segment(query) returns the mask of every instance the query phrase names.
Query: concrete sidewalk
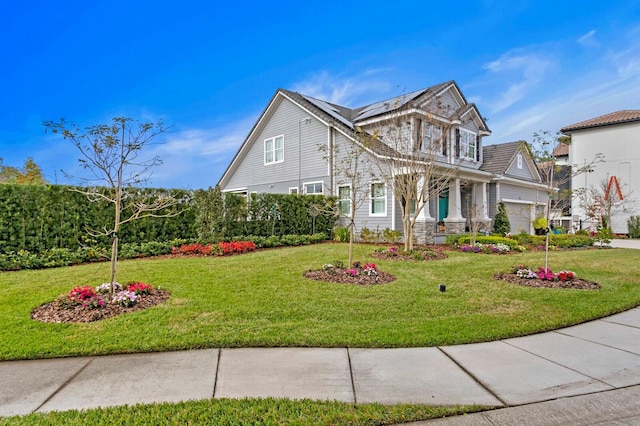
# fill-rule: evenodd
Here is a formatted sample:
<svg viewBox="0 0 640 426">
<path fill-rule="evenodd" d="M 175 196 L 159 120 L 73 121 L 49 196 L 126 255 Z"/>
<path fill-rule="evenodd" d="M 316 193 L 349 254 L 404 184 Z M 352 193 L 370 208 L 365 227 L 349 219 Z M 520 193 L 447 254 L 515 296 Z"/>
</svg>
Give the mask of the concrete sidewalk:
<svg viewBox="0 0 640 426">
<path fill-rule="evenodd" d="M 376 402 L 386 404 L 407 403 L 436 405 L 479 404 L 508 408 L 506 413 L 520 413 L 535 411 L 532 404 L 551 400 L 540 407 L 575 406 L 574 402 L 593 399 L 634 401 L 629 410 L 636 410 L 634 420 L 640 419 L 639 388 L 632 387 L 640 384 L 640 307 L 623 313 L 576 326 L 531 336 L 477 344 L 441 347 L 390 349 L 324 348 L 278 348 L 214 349 L 173 352 L 39 360 L 0 362 L 0 416 L 6 416 L 40 412 L 156 402 L 174 402 L 191 399 L 263 397 L 305 398 L 359 403 Z M 452 422 L 475 420 L 470 423 L 452 424 L 508 424 L 492 420 L 504 415 L 505 409 L 445 420 Z M 623 397 L 604 397 L 612 391 Z M 588 411 L 575 409 L 577 415 Z"/>
</svg>

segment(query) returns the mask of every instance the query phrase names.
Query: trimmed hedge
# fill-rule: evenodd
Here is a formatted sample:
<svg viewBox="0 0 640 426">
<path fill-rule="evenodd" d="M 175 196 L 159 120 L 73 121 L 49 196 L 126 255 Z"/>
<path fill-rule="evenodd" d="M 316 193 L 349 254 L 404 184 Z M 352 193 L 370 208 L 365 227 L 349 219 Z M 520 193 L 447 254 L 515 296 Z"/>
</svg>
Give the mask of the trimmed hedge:
<svg viewBox="0 0 640 426">
<path fill-rule="evenodd" d="M 549 244 L 556 247 L 565 248 L 590 247 L 596 241 L 588 235 L 568 234 L 553 234 L 549 236 Z M 511 238 L 517 241 L 522 245 L 543 246 L 546 244 L 546 236 L 542 235 L 542 236 L 526 234 L 525 233 L 513 235 Z"/>
<path fill-rule="evenodd" d="M 523 233 L 514 235 L 509 238 L 502 237 L 494 235 L 490 236 L 476 236 L 476 242 L 484 244 L 492 244 L 501 243 L 509 245 L 510 248 L 515 249 L 519 246 L 544 246 L 546 243 L 546 236 L 539 236 Z M 549 245 L 561 248 L 570 248 L 587 247 L 592 246 L 595 240 L 587 235 L 567 234 L 551 234 Z M 469 244 L 471 239 L 469 234 L 459 234 L 455 235 L 447 235 L 445 241 L 449 246 Z"/>
<path fill-rule="evenodd" d="M 38 254 L 23 250 L 0 254 L 0 271 L 6 271 L 28 269 L 39 269 L 66 266 L 89 262 L 110 261 L 110 251 L 102 247 L 84 247 L 74 250 L 63 248 L 50 249 Z M 119 259 L 130 259 L 169 254 L 173 252 L 175 248 L 195 241 L 183 239 L 175 239 L 170 241 L 162 242 L 125 243 L 119 245 Z M 326 234 L 318 233 L 311 235 L 292 235 L 263 237 L 259 236 L 235 237 L 229 241 L 249 241 L 254 243 L 257 248 L 265 248 L 285 246 L 294 246 L 320 243 L 327 239 Z"/>
<path fill-rule="evenodd" d="M 33 185 L 1 184 L 0 189 L 0 252 L 16 252 L 22 250 L 39 253 L 56 248 L 66 248 L 73 251 L 82 246 L 107 247 L 111 241 L 108 237 L 88 237 L 88 229 L 101 229 L 113 222 L 113 204 L 104 202 L 89 202 L 83 194 L 73 191 L 74 187 L 59 185 Z M 163 218 L 145 218 L 124 224 L 120 231 L 119 236 L 122 243 L 157 241 L 167 241 L 176 238 L 195 238 L 194 213 L 190 205 L 192 192 L 182 190 L 151 189 L 137 189 L 138 196 L 152 196 L 165 194 L 182 200 L 185 207 L 183 212 L 178 216 Z"/>
<path fill-rule="evenodd" d="M 270 236 L 307 235 L 318 233 L 330 235 L 336 221 L 336 216 L 322 211 L 330 211 L 333 198 L 315 195 L 252 194 L 248 205 L 245 197 L 230 193 L 222 194 L 219 188 L 194 191 L 145 188 L 135 189 L 134 197 L 170 196 L 180 200 L 180 214 L 172 217 L 139 219 L 122 225 L 119 235 L 121 245 L 151 243 L 142 250 L 150 255 L 157 254 L 153 246 L 158 241 L 170 241 L 176 239 L 198 240 L 209 243 L 246 235 Z M 88 230 L 112 226 L 114 205 L 106 202 L 89 202 L 85 195 L 73 190 L 81 188 L 59 185 L 31 185 L 1 184 L 0 189 L 0 253 L 16 253 L 22 251 L 44 254 L 47 250 L 64 248 L 74 252 L 83 247 L 109 247 L 112 241 L 108 236 L 89 237 Z M 34 258 L 33 263 L 40 263 Z"/>
<path fill-rule="evenodd" d="M 509 246 L 513 250 L 517 250 L 520 245 L 517 241 L 503 237 L 499 236 L 490 236 L 478 235 L 475 240 L 477 243 L 486 244 L 496 244 L 500 243 Z M 468 234 L 462 234 L 458 235 L 452 236 L 447 236 L 446 239 L 447 244 L 452 245 L 463 245 L 471 243 L 471 236 Z"/>
</svg>

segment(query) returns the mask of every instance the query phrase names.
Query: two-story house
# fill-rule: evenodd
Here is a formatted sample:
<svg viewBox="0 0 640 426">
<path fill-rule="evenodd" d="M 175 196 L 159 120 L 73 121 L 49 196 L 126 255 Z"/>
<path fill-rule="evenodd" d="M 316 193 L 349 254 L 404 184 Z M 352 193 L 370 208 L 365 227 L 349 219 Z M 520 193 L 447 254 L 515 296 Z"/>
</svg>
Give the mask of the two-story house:
<svg viewBox="0 0 640 426">
<path fill-rule="evenodd" d="M 354 196 L 355 189 L 348 187 L 338 163 L 340 153 L 350 152 L 349 147 L 362 146 L 365 141 L 376 141 L 365 146 L 362 162 L 392 165 L 386 169 L 395 177 L 412 172 L 398 160 L 409 159 L 435 166 L 429 180 L 446 175 L 446 183 L 424 199 L 426 204 L 417 215 L 414 235 L 419 243 L 432 242 L 435 233 L 461 233 L 470 227 L 471 216 L 482 223 L 482 230 L 488 230 L 498 202 L 505 202 L 512 225 L 512 232 L 531 231 L 531 221 L 547 197 L 535 164 L 526 146 L 519 142 L 483 147 L 483 139 L 491 133 L 475 104 L 467 102 L 455 81 L 449 81 L 420 90 L 358 108 L 348 108 L 284 89 L 277 90 L 219 181 L 222 191 L 247 194 L 266 192 L 334 195 L 340 199 Z M 402 230 L 400 202 L 394 194 L 393 181 L 380 176 L 382 168 L 363 168 L 367 175 L 363 177 L 368 198 L 356 211 L 356 227 Z"/>
<path fill-rule="evenodd" d="M 562 127 L 561 132 L 570 135 L 572 141 L 569 147 L 569 161 L 574 167 L 579 168 L 590 164 L 601 155 L 603 160 L 592 165 L 586 173 L 575 174 L 572 179 L 572 188 L 574 196 L 572 202 L 572 211 L 577 226 L 586 229 L 598 227 L 600 212 L 594 207 L 589 193 L 593 190 L 602 194 L 607 188 L 610 192 L 606 197 L 624 198 L 617 201 L 611 214 L 610 227 L 614 233 L 628 234 L 627 219 L 632 215 L 640 215 L 640 110 L 622 110 Z"/>
</svg>

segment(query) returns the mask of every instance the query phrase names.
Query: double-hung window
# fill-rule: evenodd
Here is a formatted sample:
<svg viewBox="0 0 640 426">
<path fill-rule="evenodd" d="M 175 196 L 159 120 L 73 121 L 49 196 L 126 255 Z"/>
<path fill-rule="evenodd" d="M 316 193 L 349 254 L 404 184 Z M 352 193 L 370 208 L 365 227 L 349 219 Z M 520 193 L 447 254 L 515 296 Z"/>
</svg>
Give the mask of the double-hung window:
<svg viewBox="0 0 640 426">
<path fill-rule="evenodd" d="M 442 136 L 442 128 L 429 123 L 425 125 L 422 147 L 423 151 L 431 152 L 435 153 L 442 152 L 446 153 L 442 146 L 444 142 Z"/>
<path fill-rule="evenodd" d="M 476 135 L 472 133 L 462 129 L 460 129 L 460 157 L 475 160 L 476 158 Z"/>
<path fill-rule="evenodd" d="M 321 182 L 318 182 L 314 183 L 305 183 L 304 186 L 304 193 L 307 194 L 323 194 L 323 183 Z"/>
<path fill-rule="evenodd" d="M 372 183 L 370 187 L 370 215 L 375 216 L 381 215 L 386 215 L 386 188 L 384 183 Z"/>
<path fill-rule="evenodd" d="M 347 216 L 351 215 L 351 187 L 347 185 L 345 186 L 338 186 L 338 205 L 340 214 Z"/>
<path fill-rule="evenodd" d="M 264 165 L 270 164 L 279 163 L 284 161 L 284 136 L 280 135 L 275 137 L 264 140 Z"/>
</svg>

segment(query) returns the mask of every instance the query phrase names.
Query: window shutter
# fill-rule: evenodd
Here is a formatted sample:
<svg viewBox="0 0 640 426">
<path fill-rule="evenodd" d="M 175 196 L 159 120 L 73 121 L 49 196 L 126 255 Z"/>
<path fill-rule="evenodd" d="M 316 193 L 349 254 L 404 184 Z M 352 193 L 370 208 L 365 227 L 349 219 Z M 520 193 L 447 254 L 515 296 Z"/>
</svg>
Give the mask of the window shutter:
<svg viewBox="0 0 640 426">
<path fill-rule="evenodd" d="M 442 134 L 441 140 L 442 138 L 442 154 L 443 156 L 447 156 L 448 154 L 448 140 L 447 136 L 443 135 Z"/>
<path fill-rule="evenodd" d="M 476 161 L 480 161 L 480 138 L 477 134 L 476 137 Z"/>
<path fill-rule="evenodd" d="M 456 158 L 459 158 L 460 156 L 460 131 L 457 127 L 455 130 L 455 154 Z"/>
</svg>

